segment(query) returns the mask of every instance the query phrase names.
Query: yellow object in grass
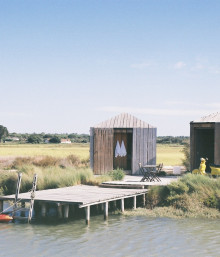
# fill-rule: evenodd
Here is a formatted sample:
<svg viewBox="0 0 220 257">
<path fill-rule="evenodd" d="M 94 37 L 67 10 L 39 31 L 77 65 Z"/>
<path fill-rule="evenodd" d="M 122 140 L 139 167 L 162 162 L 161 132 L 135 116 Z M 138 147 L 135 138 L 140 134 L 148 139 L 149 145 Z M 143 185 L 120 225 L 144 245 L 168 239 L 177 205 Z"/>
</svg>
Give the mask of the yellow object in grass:
<svg viewBox="0 0 220 257">
<path fill-rule="evenodd" d="M 211 166 L 210 164 L 211 171 L 211 175 L 220 176 L 220 167 Z"/>
<path fill-rule="evenodd" d="M 202 158 L 200 159 L 201 161 L 199 168 L 200 169 L 195 169 L 191 172 L 194 174 L 206 175 L 206 171 L 205 173 L 206 167 L 206 159 Z"/>
</svg>

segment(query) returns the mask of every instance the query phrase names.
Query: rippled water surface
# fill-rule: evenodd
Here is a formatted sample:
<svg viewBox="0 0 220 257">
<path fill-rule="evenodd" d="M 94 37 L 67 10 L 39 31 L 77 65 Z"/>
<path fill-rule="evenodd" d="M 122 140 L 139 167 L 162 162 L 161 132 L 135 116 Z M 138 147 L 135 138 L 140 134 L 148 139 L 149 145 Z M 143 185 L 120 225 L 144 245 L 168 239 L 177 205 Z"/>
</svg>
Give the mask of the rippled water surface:
<svg viewBox="0 0 220 257">
<path fill-rule="evenodd" d="M 179 219 L 136 217 L 125 217 L 124 216 L 110 216 L 108 221 L 103 221 L 103 216 L 91 217 L 91 223 L 89 227 L 86 226 L 84 220 L 71 221 L 66 223 L 44 224 L 30 224 L 32 225 L 18 223 L 0 224 L 0 256 L 92 256 L 194 256 L 220 256 L 220 224 L 219 220 L 184 219 Z"/>
</svg>

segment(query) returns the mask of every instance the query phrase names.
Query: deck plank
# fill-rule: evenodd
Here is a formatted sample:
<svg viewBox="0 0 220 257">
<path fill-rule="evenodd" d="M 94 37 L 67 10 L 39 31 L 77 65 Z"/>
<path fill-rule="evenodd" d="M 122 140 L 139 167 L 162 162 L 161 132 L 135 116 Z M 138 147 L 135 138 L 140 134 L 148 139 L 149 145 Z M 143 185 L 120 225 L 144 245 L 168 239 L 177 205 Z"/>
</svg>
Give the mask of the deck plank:
<svg viewBox="0 0 220 257">
<path fill-rule="evenodd" d="M 147 189 L 127 189 L 109 188 L 105 188 L 94 186 L 79 185 L 77 186 L 67 187 L 63 188 L 43 190 L 35 192 L 35 201 L 42 201 L 51 202 L 76 204 L 81 205 L 87 205 L 85 204 L 91 205 L 94 203 L 108 201 L 113 201 L 114 199 L 125 198 L 131 196 L 143 194 L 147 193 Z M 30 201 L 30 193 L 20 193 L 18 199 L 22 199 L 25 201 Z M 13 194 L 8 196 L 0 196 L 0 200 L 13 200 L 15 196 Z"/>
</svg>

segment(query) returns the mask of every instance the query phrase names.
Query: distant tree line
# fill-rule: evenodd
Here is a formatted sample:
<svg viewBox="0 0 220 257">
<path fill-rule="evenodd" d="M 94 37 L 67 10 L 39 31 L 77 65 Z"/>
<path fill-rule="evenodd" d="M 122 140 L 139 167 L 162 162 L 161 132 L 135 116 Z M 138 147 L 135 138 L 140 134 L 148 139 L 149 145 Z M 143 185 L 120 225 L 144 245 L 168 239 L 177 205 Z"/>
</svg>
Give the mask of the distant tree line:
<svg viewBox="0 0 220 257">
<path fill-rule="evenodd" d="M 89 143 L 91 137 L 87 134 L 67 133 L 60 133 L 62 134 L 54 133 L 56 134 L 50 133 L 31 133 L 33 134 L 25 133 L 9 133 L 7 128 L 1 125 L 0 126 L 0 142 L 5 142 L 16 141 L 20 143 L 37 143 L 35 144 L 44 143 L 60 143 L 62 138 L 63 139 L 68 139 L 73 143 Z M 189 137 L 183 136 L 160 136 L 158 137 L 157 138 L 157 143 L 160 144 L 173 144 L 184 145 L 189 144 Z"/>
<path fill-rule="evenodd" d="M 188 143 L 189 141 L 189 137 L 183 136 L 175 136 L 177 137 L 169 136 L 160 136 L 158 137 L 157 138 L 157 143 L 160 144 L 175 144 L 184 145 Z"/>
<path fill-rule="evenodd" d="M 15 138 L 19 139 L 19 143 L 37 143 L 35 144 L 44 143 L 60 143 L 61 141 L 61 139 L 68 139 L 73 143 L 88 143 L 90 138 L 88 134 L 84 134 L 70 133 L 71 134 L 65 133 L 60 134 L 56 133 L 55 134 L 51 133 L 33 133 L 31 134 L 27 133 L 21 134 L 23 133 L 9 133 L 8 135 L 8 139 L 6 136 L 5 141 L 14 141 L 13 138 Z"/>
</svg>

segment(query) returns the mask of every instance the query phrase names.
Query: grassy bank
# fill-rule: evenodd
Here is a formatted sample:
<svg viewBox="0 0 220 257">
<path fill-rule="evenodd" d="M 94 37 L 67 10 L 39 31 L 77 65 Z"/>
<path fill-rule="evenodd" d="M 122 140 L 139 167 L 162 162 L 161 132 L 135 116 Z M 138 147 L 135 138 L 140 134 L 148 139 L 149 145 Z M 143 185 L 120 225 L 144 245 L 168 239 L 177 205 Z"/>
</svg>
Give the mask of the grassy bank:
<svg viewBox="0 0 220 257">
<path fill-rule="evenodd" d="M 171 183 L 170 185 L 158 187 L 154 187 L 150 188 L 149 192 L 147 197 L 146 208 L 140 208 L 134 211 L 129 211 L 125 212 L 125 215 L 144 215 L 154 217 L 197 217 L 220 218 L 220 178 L 216 179 L 211 178 L 207 176 L 196 175 L 188 174 L 181 178 L 179 181 Z"/>
<path fill-rule="evenodd" d="M 97 185 L 105 181 L 114 180 L 121 180 L 124 175 L 123 171 L 119 170 L 115 170 L 110 172 L 106 175 L 99 176 L 95 176 L 90 168 L 88 168 L 88 162 L 81 161 L 77 156 L 71 155 L 64 158 L 57 158 L 49 156 L 35 158 L 33 157 L 28 157 L 16 158 L 13 162 L 8 168 L 10 171 L 5 170 L 0 172 L 0 195 L 14 194 L 16 190 L 17 175 L 18 171 L 22 173 L 22 181 L 21 185 L 20 192 L 26 192 L 31 189 L 32 185 L 33 175 L 38 174 L 37 190 L 57 188 L 71 186 L 81 184 L 93 185 Z"/>
<path fill-rule="evenodd" d="M 64 158 L 70 155 L 75 155 L 82 159 L 89 159 L 89 144 L 75 143 L 69 145 L 67 144 L 0 144 L 0 158 L 14 158 L 18 156 L 27 156 L 31 157 L 42 156 L 48 156 Z M 181 165 L 184 156 L 182 152 L 183 146 L 179 145 L 165 145 L 157 144 L 157 163 L 162 163 L 165 165 Z"/>
</svg>

